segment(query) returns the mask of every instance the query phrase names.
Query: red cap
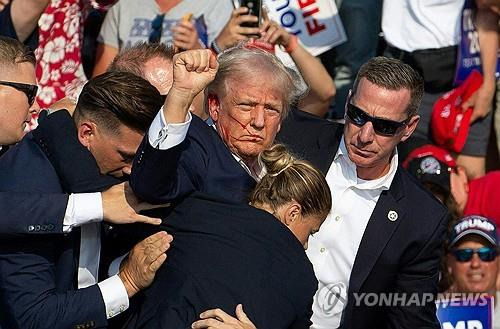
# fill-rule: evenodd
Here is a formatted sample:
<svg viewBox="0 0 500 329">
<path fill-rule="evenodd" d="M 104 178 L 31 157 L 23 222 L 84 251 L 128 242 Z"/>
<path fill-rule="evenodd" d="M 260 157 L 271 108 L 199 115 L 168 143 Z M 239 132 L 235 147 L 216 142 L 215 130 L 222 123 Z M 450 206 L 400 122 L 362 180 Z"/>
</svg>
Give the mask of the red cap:
<svg viewBox="0 0 500 329">
<path fill-rule="evenodd" d="M 404 168 L 408 168 L 408 163 L 415 159 L 419 159 L 424 157 L 431 156 L 435 158 L 449 167 L 454 168 L 456 167 L 456 163 L 452 155 L 446 150 L 431 144 L 427 144 L 417 148 L 412 151 L 407 157 L 404 161 L 402 165 Z"/>
<path fill-rule="evenodd" d="M 464 111 L 461 108 L 461 104 L 466 101 L 474 92 L 478 90 L 482 83 L 482 76 L 477 70 L 473 70 L 469 75 L 465 81 L 460 86 L 445 94 L 436 101 L 434 105 L 431 121 L 431 130 L 433 138 L 436 144 L 451 151 L 459 153 L 463 148 L 469 131 L 470 119 L 474 108 L 470 107 Z"/>
</svg>

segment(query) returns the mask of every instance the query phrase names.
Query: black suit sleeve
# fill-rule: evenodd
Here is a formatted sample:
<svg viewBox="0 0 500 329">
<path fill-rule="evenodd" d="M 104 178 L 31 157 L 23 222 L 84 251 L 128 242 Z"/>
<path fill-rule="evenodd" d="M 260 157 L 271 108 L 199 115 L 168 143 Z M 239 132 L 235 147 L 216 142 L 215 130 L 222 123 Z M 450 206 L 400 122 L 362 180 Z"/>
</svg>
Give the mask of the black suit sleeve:
<svg viewBox="0 0 500 329">
<path fill-rule="evenodd" d="M 152 204 L 158 204 L 172 202 L 197 190 L 201 190 L 203 183 L 207 173 L 207 164 L 209 160 L 208 150 L 205 145 L 209 132 L 210 127 L 194 116 L 193 117 L 188 135 L 184 141 L 178 145 L 166 150 L 156 149 L 151 146 L 147 134 L 143 140 L 134 160 L 130 183 L 135 194 L 140 198 Z"/>
<path fill-rule="evenodd" d="M 417 255 L 412 261 L 401 268 L 396 279 L 395 284 L 397 293 L 406 293 L 407 298 L 407 304 L 388 308 L 388 318 L 389 328 L 428 328 L 439 329 L 440 325 L 437 320 L 436 313 L 436 306 L 434 300 L 437 293 L 437 287 L 439 276 L 439 267 L 442 255 L 442 244 L 445 238 L 446 230 L 448 219 L 448 214 L 443 212 L 438 223 L 429 239 L 425 242 Z M 414 303 L 410 303 L 412 295 L 418 297 L 418 302 L 415 298 Z"/>
<path fill-rule="evenodd" d="M 47 116 L 45 111 L 41 114 L 38 127 L 33 132 L 34 139 L 43 151 L 55 169 L 59 177 L 62 186 L 65 191 L 71 193 L 97 192 L 105 190 L 111 186 L 120 183 L 120 181 L 110 176 L 100 174 L 98 166 L 92 154 L 79 142 L 76 128 L 72 118 L 67 110 L 59 110 Z"/>
<path fill-rule="evenodd" d="M 27 234 L 35 234 L 62 233 L 63 221 L 68 201 L 68 194 L 42 194 L 14 192 L 0 192 L 0 208 L 1 212 L 0 219 L 0 237 L 3 238 Z"/>
<path fill-rule="evenodd" d="M 57 236 L 47 237 L 28 243 L 24 241 L 13 242 L 1 241 L 0 246 L 0 276 L 2 296 L 0 300 L 0 308 L 5 316 L 0 316 L 0 325 L 4 328 L 30 328 L 35 329 L 72 328 L 80 324 L 89 324 L 85 328 L 105 327 L 107 323 L 104 304 L 98 284 L 81 289 L 69 291 L 58 288 L 56 283 L 60 276 L 66 275 L 63 268 L 58 268 L 56 247 L 64 251 L 65 245 L 57 242 L 62 240 Z"/>
</svg>

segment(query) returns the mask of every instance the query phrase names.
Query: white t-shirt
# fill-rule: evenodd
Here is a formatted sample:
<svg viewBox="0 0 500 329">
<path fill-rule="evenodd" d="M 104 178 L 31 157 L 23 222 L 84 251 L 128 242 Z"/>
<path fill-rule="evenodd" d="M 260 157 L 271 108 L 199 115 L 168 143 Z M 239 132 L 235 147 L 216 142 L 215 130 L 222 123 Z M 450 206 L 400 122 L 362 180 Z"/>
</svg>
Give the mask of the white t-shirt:
<svg viewBox="0 0 500 329">
<path fill-rule="evenodd" d="M 409 52 L 421 49 L 430 49 L 441 48 L 459 44 L 461 16 L 464 0 L 384 0 L 382 16 L 382 28 L 385 39 L 390 45 Z"/>
<path fill-rule="evenodd" d="M 120 0 L 109 10 L 102 25 L 98 41 L 107 45 L 120 49 L 132 46 L 142 41 L 148 41 L 150 35 L 152 30 L 151 23 L 161 11 L 154 0 Z M 182 18 L 186 14 L 192 13 L 195 19 L 203 15 L 207 30 L 209 44 L 216 38 L 230 18 L 233 7 L 229 0 L 183 0 L 167 12 L 164 17 L 161 42 L 171 43 L 173 38 L 171 30 Z"/>
</svg>

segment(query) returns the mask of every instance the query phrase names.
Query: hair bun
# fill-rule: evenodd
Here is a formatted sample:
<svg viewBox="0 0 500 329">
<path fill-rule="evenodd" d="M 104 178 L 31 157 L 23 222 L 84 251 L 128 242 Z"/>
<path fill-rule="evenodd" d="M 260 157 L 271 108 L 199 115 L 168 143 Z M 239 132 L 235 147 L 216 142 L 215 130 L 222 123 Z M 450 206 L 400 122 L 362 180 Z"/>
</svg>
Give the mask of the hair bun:
<svg viewBox="0 0 500 329">
<path fill-rule="evenodd" d="M 295 161 L 295 159 L 283 144 L 275 144 L 270 148 L 261 152 L 260 159 L 265 166 L 267 171 L 268 175 L 273 177 L 278 175 L 288 168 L 292 166 Z"/>
</svg>

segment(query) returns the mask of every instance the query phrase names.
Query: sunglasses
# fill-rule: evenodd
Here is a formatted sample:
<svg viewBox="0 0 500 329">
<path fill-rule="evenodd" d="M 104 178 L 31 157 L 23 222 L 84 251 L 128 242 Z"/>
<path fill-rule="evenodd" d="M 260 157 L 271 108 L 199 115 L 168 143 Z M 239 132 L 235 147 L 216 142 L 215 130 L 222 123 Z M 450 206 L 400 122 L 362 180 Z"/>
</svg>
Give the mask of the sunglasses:
<svg viewBox="0 0 500 329">
<path fill-rule="evenodd" d="M 409 118 L 401 122 L 371 116 L 356 106 L 352 104 L 348 100 L 347 107 L 347 116 L 354 124 L 358 126 L 362 126 L 368 122 L 368 121 L 372 123 L 375 133 L 386 136 L 394 136 L 400 128 L 404 127 L 409 122 Z"/>
<path fill-rule="evenodd" d="M 22 92 L 27 96 L 30 108 L 33 104 L 35 100 L 36 95 L 38 88 L 38 86 L 29 84 L 20 83 L 5 81 L 0 81 L 0 85 L 3 85 L 12 87 Z"/>
<path fill-rule="evenodd" d="M 148 39 L 149 43 L 156 43 L 160 42 L 162 34 L 163 28 L 163 23 L 165 14 L 158 14 L 152 22 L 151 25 L 151 32 Z"/>
<path fill-rule="evenodd" d="M 498 253 L 496 248 L 488 247 L 484 247 L 482 248 L 474 249 L 470 248 L 460 249 L 453 250 L 452 253 L 458 262 L 466 262 L 470 261 L 475 253 L 477 253 L 480 259 L 485 262 L 489 262 L 494 261 Z"/>
</svg>

